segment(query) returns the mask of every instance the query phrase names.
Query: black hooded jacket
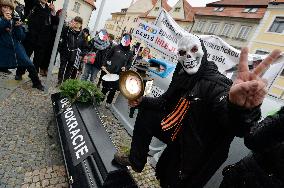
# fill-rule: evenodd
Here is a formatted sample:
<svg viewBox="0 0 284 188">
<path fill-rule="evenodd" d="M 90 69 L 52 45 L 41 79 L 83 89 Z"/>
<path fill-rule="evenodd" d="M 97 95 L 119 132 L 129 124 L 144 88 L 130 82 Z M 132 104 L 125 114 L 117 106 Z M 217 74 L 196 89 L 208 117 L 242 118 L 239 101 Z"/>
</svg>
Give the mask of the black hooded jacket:
<svg viewBox="0 0 284 188">
<path fill-rule="evenodd" d="M 105 59 L 103 66 L 105 66 L 110 73 L 118 74 L 121 72 L 121 68 L 124 67 L 128 70 L 131 66 L 132 65 L 133 53 L 130 49 L 130 47 L 125 47 L 120 44 L 119 45 L 113 46 L 108 52 Z"/>
<path fill-rule="evenodd" d="M 249 123 L 260 118 L 260 109 L 258 108 L 251 110 L 245 110 L 234 105 L 228 101 L 228 93 L 231 86 L 232 82 L 219 72 L 216 65 L 212 62 L 207 61 L 207 54 L 203 45 L 204 56 L 200 68 L 196 74 L 189 75 L 183 71 L 182 65 L 178 63 L 169 88 L 163 95 L 157 98 L 143 98 L 141 107 L 153 108 L 158 110 L 166 115 L 173 111 L 179 100 L 186 93 L 201 100 L 192 104 L 191 103 L 185 119 L 184 117 L 182 128 L 176 140 L 167 144 L 167 147 L 159 159 L 156 169 L 156 175 L 163 187 L 184 188 L 202 188 L 227 158 L 230 144 L 235 136 L 243 136 L 244 132 L 248 129 Z"/>
<path fill-rule="evenodd" d="M 267 174 L 274 175 L 278 178 L 284 183 L 284 106 L 275 115 L 266 117 L 264 120 L 259 123 L 258 122 L 254 122 L 250 131 L 246 132 L 249 133 L 245 135 L 245 145 L 253 151 L 254 158 L 260 166 Z"/>
<path fill-rule="evenodd" d="M 28 21 L 28 30 L 29 30 L 26 38 L 29 42 L 30 43 L 39 46 L 46 47 L 46 43 L 47 44 L 52 40 L 54 31 L 53 31 L 55 26 L 59 23 L 59 18 L 56 16 L 51 14 L 51 11 L 47 4 L 43 7 L 40 5 L 39 0 L 25 0 L 25 17 Z"/>
</svg>

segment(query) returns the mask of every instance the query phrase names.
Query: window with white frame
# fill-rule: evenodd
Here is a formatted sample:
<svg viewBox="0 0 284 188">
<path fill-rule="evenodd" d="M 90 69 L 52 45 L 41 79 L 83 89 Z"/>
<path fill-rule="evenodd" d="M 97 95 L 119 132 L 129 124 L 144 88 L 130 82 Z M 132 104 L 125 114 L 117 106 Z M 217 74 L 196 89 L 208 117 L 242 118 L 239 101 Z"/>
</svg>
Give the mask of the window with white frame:
<svg viewBox="0 0 284 188">
<path fill-rule="evenodd" d="M 222 12 L 224 9 L 224 7 L 217 7 L 213 9 L 215 10 L 213 11 L 218 12 Z"/>
<path fill-rule="evenodd" d="M 232 24 L 225 24 L 223 30 L 221 34 L 223 36 L 227 36 L 227 38 L 230 34 L 232 30 L 234 25 Z"/>
<path fill-rule="evenodd" d="M 209 25 L 208 33 L 211 34 L 215 34 L 215 33 L 217 30 L 219 23 L 211 23 L 210 27 Z"/>
<path fill-rule="evenodd" d="M 131 28 L 129 32 L 132 34 L 134 30 L 134 28 Z"/>
<path fill-rule="evenodd" d="M 258 10 L 258 8 L 246 8 L 242 11 L 245 13 L 256 13 Z"/>
<path fill-rule="evenodd" d="M 270 53 L 268 51 L 260 50 L 256 50 L 255 54 L 266 55 Z"/>
<path fill-rule="evenodd" d="M 236 38 L 241 39 L 242 39 L 246 40 L 248 36 L 251 29 L 251 27 L 249 26 L 241 26 L 241 27 L 236 37 Z"/>
<path fill-rule="evenodd" d="M 284 70 L 282 70 L 280 74 L 280 75 L 277 76 L 269 90 L 268 94 L 283 100 L 284 98 Z"/>
<path fill-rule="evenodd" d="M 204 21 L 199 21 L 195 30 L 197 32 L 202 32 L 202 31 L 204 27 L 206 22 Z"/>
<path fill-rule="evenodd" d="M 159 7 L 155 7 L 155 9 L 153 10 L 158 11 L 159 9 Z"/>
<path fill-rule="evenodd" d="M 79 12 L 81 5 L 79 2 L 75 2 L 74 6 L 72 10 L 77 13 L 79 13 Z"/>
<path fill-rule="evenodd" d="M 176 7 L 174 10 L 174 12 L 180 12 L 181 8 L 182 7 Z"/>
<path fill-rule="evenodd" d="M 271 26 L 269 30 L 269 32 L 282 33 L 284 33 L 284 17 L 276 17 Z"/>
</svg>

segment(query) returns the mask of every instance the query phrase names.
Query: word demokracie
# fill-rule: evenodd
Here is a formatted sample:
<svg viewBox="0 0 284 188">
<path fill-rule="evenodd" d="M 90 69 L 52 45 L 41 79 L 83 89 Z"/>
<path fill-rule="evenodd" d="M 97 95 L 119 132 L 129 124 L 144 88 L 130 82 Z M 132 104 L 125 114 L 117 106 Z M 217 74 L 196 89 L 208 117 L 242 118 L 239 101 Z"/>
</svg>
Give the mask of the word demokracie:
<svg viewBox="0 0 284 188">
<path fill-rule="evenodd" d="M 83 135 L 82 130 L 77 127 L 79 125 L 75 115 L 73 109 L 70 104 L 70 103 L 67 98 L 63 98 L 65 99 L 60 100 L 61 105 L 62 104 L 61 108 L 63 109 L 67 108 L 65 109 L 62 115 L 62 120 L 66 122 L 67 127 L 65 127 L 65 130 L 68 130 L 68 134 L 66 131 L 66 137 L 67 137 L 72 140 L 71 141 L 73 147 L 72 148 L 74 151 L 77 159 L 83 158 L 89 151 L 89 150 Z"/>
</svg>

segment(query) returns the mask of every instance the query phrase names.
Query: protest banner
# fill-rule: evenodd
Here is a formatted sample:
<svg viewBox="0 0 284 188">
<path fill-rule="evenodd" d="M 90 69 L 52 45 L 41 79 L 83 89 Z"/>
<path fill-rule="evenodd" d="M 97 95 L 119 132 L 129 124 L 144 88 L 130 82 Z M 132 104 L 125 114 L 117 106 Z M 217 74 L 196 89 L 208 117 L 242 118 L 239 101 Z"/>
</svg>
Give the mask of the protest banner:
<svg viewBox="0 0 284 188">
<path fill-rule="evenodd" d="M 159 34 L 160 29 L 156 26 L 143 21 L 140 21 L 137 28 L 136 27 L 133 33 L 134 36 L 146 42 L 151 43 L 156 40 L 157 34 L 158 32 Z"/>
<path fill-rule="evenodd" d="M 143 31 L 143 35 L 147 38 L 138 36 L 138 37 L 146 42 L 151 47 L 155 49 L 160 53 L 165 56 L 167 56 L 170 61 L 176 62 L 178 58 L 177 53 L 178 42 L 183 36 L 188 35 L 192 35 L 177 24 L 170 14 L 168 14 L 166 10 L 162 9 L 159 13 L 153 25 L 153 24 L 146 23 L 140 22 L 145 25 L 140 25 L 136 30 L 138 34 Z M 219 71 L 227 76 L 227 77 L 232 78 L 234 77 L 234 73 L 237 68 L 237 65 L 239 61 L 240 54 L 240 50 L 237 49 L 231 46 L 219 37 L 214 35 L 199 35 L 198 37 L 202 40 L 207 51 L 208 57 L 207 55 L 208 60 L 213 61 L 218 67 Z M 272 82 L 282 69 L 284 65 L 284 55 L 281 56 L 269 69 L 263 76 L 268 80 L 270 86 Z M 255 65 L 263 60 L 267 55 L 249 54 L 248 60 L 251 68 Z M 152 40 L 148 40 L 149 35 Z M 156 30 L 150 29 L 152 28 Z"/>
</svg>

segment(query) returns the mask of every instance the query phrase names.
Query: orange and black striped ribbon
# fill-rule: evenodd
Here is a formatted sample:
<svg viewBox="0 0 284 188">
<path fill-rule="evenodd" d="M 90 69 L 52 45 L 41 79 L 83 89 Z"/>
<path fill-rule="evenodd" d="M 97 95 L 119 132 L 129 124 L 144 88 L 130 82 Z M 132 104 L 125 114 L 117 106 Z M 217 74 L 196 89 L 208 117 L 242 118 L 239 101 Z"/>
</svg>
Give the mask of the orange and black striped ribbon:
<svg viewBox="0 0 284 188">
<path fill-rule="evenodd" d="M 167 131 L 174 128 L 174 130 L 172 134 L 171 135 L 171 140 L 174 141 L 181 128 L 181 124 L 183 119 L 189 108 L 190 104 L 189 100 L 186 100 L 188 99 L 182 97 L 179 101 L 175 108 L 168 116 L 163 119 L 161 123 L 162 129 L 163 131 Z"/>
</svg>

